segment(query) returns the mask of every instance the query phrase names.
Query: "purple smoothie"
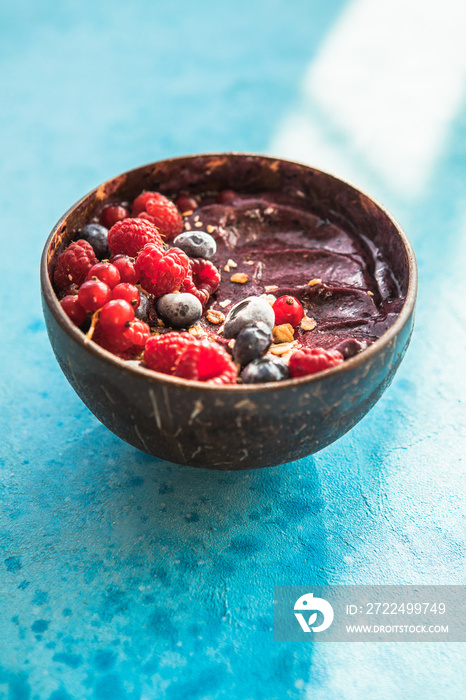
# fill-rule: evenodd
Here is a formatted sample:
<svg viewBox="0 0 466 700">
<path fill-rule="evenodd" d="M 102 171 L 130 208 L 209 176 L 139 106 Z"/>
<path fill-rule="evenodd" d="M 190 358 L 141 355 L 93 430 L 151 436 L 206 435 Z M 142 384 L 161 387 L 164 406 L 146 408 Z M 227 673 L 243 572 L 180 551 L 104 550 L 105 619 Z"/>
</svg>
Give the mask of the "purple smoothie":
<svg viewBox="0 0 466 700">
<path fill-rule="evenodd" d="M 307 316 L 315 319 L 316 327 L 308 332 L 297 326 L 294 338 L 303 346 L 328 348 L 338 346 L 347 357 L 376 340 L 393 324 L 402 307 L 404 300 L 393 274 L 375 246 L 362 232 L 349 232 L 329 221 L 296 206 L 296 196 L 292 201 L 286 194 L 274 192 L 251 195 L 238 194 L 227 203 L 217 203 L 214 197 L 202 197 L 198 208 L 185 218 L 187 229 L 208 231 L 216 239 L 218 248 L 212 261 L 222 274 L 220 288 L 211 298 L 206 308 L 221 311 L 226 314 L 233 304 L 247 297 L 271 294 L 275 297 L 290 295 L 300 300 Z M 202 326 L 209 336 L 216 336 L 219 328 L 202 318 Z M 229 280 L 235 273 L 245 273 L 249 279 L 244 285 Z M 354 338 L 358 343 L 348 342 Z"/>
</svg>

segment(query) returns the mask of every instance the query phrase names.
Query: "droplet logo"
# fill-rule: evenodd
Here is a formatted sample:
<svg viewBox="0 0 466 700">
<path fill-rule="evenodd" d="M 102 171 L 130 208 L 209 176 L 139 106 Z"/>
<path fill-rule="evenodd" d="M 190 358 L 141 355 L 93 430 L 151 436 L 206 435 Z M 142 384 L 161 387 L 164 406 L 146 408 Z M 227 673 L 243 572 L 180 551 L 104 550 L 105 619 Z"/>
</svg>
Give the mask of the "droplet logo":
<svg viewBox="0 0 466 700">
<path fill-rule="evenodd" d="M 304 632 L 321 632 L 329 628 L 333 621 L 334 617 L 334 612 L 332 607 L 329 602 L 321 598 L 314 598 L 313 593 L 308 593 L 301 596 L 296 602 L 294 606 L 294 611 L 301 611 L 312 612 L 307 621 L 301 612 L 295 612 L 295 615 L 301 627 Z M 323 621 L 320 625 L 314 626 L 318 616 L 317 612 L 321 612 L 323 616 Z"/>
</svg>

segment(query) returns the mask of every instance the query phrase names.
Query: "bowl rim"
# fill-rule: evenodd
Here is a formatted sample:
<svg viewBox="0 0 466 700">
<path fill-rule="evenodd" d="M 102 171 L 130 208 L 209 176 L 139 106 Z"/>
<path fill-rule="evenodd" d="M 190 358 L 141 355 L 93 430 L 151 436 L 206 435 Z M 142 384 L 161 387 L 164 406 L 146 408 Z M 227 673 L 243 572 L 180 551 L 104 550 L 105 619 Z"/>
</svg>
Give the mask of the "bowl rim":
<svg viewBox="0 0 466 700">
<path fill-rule="evenodd" d="M 73 204 L 60 218 L 47 238 L 41 255 L 40 270 L 41 289 L 44 301 L 63 331 L 85 351 L 118 369 L 146 380 L 150 383 L 183 388 L 184 390 L 222 392 L 226 391 L 254 393 L 260 391 L 274 391 L 278 388 L 291 388 L 314 383 L 334 375 L 352 371 L 383 350 L 399 333 L 414 313 L 416 303 L 418 280 L 416 257 L 411 242 L 398 222 L 385 207 L 365 191 L 344 179 L 306 163 L 265 154 L 234 151 L 230 152 L 197 153 L 154 161 L 123 172 L 98 185 Z M 371 202 L 386 216 L 393 225 L 400 239 L 407 257 L 408 269 L 408 286 L 402 309 L 392 325 L 380 337 L 359 353 L 336 366 L 310 375 L 268 383 L 214 385 L 195 380 L 188 380 L 161 373 L 139 365 L 134 366 L 101 347 L 86 337 L 83 333 L 69 318 L 63 310 L 54 290 L 48 272 L 48 251 L 53 237 L 64 221 L 78 206 L 95 193 L 105 184 L 123 177 L 133 172 L 164 163 L 200 158 L 232 157 L 250 157 L 272 162 L 277 161 L 310 169 L 341 183 L 367 198 Z"/>
</svg>

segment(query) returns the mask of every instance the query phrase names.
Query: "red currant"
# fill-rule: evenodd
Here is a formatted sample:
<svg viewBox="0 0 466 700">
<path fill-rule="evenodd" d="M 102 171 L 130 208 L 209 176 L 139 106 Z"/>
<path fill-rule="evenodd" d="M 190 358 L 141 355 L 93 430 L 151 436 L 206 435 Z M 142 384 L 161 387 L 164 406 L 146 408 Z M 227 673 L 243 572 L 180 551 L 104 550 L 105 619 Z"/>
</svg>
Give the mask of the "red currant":
<svg viewBox="0 0 466 700">
<path fill-rule="evenodd" d="M 97 278 L 106 284 L 112 289 L 120 283 L 120 274 L 116 266 L 112 264 L 99 262 L 91 267 L 87 275 L 86 279 L 89 280 Z"/>
<path fill-rule="evenodd" d="M 79 326 L 85 321 L 86 317 L 86 311 L 80 304 L 77 296 L 73 295 L 66 295 L 60 302 L 63 309 L 70 319 L 75 325 Z"/>
<path fill-rule="evenodd" d="M 95 311 L 104 306 L 111 298 L 111 291 L 108 285 L 97 279 L 95 280 L 89 280 L 84 282 L 79 289 L 78 294 L 78 300 L 82 307 L 87 311 Z"/>
<path fill-rule="evenodd" d="M 134 309 L 128 302 L 122 299 L 114 299 L 105 304 L 100 313 L 99 320 L 103 331 L 107 333 L 113 333 L 115 334 L 122 333 L 128 325 L 134 318 Z"/>
<path fill-rule="evenodd" d="M 193 211 L 198 208 L 198 203 L 196 199 L 192 197 L 186 195 L 182 195 L 176 199 L 175 204 L 178 209 L 182 214 L 186 212 Z"/>
<path fill-rule="evenodd" d="M 140 293 L 137 287 L 131 284 L 127 283 L 120 283 L 113 288 L 112 293 L 112 299 L 123 299 L 126 301 L 135 309 L 139 306 L 140 302 Z"/>
<path fill-rule="evenodd" d="M 119 221 L 129 217 L 130 213 L 128 209 L 121 205 L 109 205 L 104 208 L 100 216 L 100 221 L 102 225 L 109 229 L 116 223 Z"/>
<path fill-rule="evenodd" d="M 236 191 L 229 189 L 225 189 L 227 190 L 223 190 L 218 194 L 217 198 L 217 202 L 223 204 L 227 204 L 233 200 L 237 195 Z"/>
<path fill-rule="evenodd" d="M 272 308 L 275 314 L 275 324 L 280 325 L 288 323 L 294 327 L 298 326 L 304 315 L 304 311 L 302 305 L 295 297 L 289 296 L 282 296 L 275 301 Z"/>
<path fill-rule="evenodd" d="M 110 263 L 116 267 L 120 274 L 120 281 L 125 283 L 136 284 L 140 280 L 134 264 L 136 260 L 123 254 L 119 254 L 111 258 Z"/>
</svg>

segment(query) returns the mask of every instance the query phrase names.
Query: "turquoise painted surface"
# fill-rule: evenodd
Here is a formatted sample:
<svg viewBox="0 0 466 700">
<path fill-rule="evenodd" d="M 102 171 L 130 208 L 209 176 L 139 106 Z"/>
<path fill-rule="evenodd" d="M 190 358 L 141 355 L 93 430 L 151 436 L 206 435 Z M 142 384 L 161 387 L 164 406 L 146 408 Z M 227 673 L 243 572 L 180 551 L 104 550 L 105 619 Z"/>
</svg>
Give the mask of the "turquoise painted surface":
<svg viewBox="0 0 466 700">
<path fill-rule="evenodd" d="M 459 370 L 465 342 L 466 201 L 464 197 L 466 130 L 464 51 L 456 41 L 466 23 L 464 11 L 451 0 L 456 20 L 446 22 L 429 6 L 424 24 L 410 33 L 410 47 L 389 54 L 400 75 L 390 73 L 377 52 L 384 38 L 366 39 L 397 20 L 398 3 L 371 2 L 293 2 L 171 3 L 52 2 L 3 4 L 0 9 L 0 95 L 2 288 L 0 584 L 0 698 L 11 700 L 96 700 L 310 698 L 327 699 L 458 698 L 465 683 L 464 644 L 385 644 L 286 645 L 273 643 L 273 585 L 289 583 L 464 583 L 464 372 Z M 46 236 L 64 210 L 100 182 L 133 166 L 172 155 L 217 150 L 242 150 L 288 155 L 334 171 L 368 189 L 397 216 L 415 244 L 420 270 L 420 291 L 416 330 L 409 351 L 391 387 L 370 414 L 344 438 L 312 458 L 261 472 L 220 474 L 159 462 L 122 443 L 95 420 L 69 387 L 52 355 L 41 314 L 38 281 L 39 256 Z M 431 69 L 427 35 L 435 24 L 438 49 L 427 93 L 413 54 Z M 412 0 L 403 6 L 406 28 L 418 5 Z M 339 82 L 341 74 L 352 92 L 348 96 Z M 359 120 L 352 117 L 352 104 L 360 105 Z M 371 12 L 385 20 L 374 24 Z"/>
</svg>

